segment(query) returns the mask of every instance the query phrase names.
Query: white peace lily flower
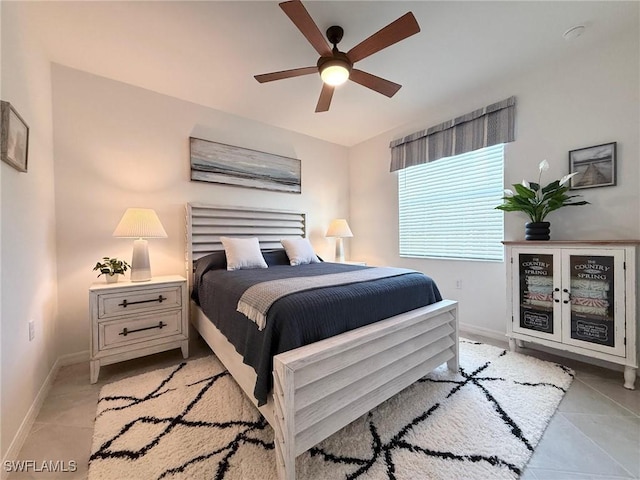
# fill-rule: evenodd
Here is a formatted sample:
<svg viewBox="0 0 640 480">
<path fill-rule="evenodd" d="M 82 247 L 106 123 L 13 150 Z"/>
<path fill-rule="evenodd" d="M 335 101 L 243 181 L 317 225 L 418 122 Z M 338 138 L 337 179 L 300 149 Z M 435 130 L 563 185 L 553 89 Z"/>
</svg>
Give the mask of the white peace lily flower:
<svg viewBox="0 0 640 480">
<path fill-rule="evenodd" d="M 579 201 L 573 199 L 579 195 L 565 195 L 566 191 L 569 189 L 565 184 L 578 173 L 574 173 L 566 175 L 559 180 L 554 180 L 543 187 L 541 181 L 543 171 L 547 171 L 549 167 L 547 160 L 543 160 L 539 165 L 539 174 L 537 183 L 531 183 L 523 179 L 520 185 L 514 183 L 515 191 L 504 189 L 503 204 L 494 208 L 509 212 L 516 211 L 522 212 L 529 216 L 531 222 L 542 222 L 548 214 L 564 206 L 576 206 L 589 204 L 589 202 L 583 200 Z M 520 186 L 527 190 L 526 192 Z"/>
<path fill-rule="evenodd" d="M 549 164 L 546 159 L 539 163 L 539 172 L 546 171 L 549 169 Z"/>
<path fill-rule="evenodd" d="M 559 182 L 560 187 L 561 186 L 565 185 L 568 181 L 576 175 L 579 173 L 577 172 L 576 172 L 563 176 Z"/>
</svg>

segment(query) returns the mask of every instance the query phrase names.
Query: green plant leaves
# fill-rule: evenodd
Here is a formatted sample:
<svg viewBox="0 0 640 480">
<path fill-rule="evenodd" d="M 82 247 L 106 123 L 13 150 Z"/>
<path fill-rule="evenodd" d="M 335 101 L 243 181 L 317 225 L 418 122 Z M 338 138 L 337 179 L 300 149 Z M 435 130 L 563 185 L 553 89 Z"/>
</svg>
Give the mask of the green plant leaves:
<svg viewBox="0 0 640 480">
<path fill-rule="evenodd" d="M 97 262 L 93 270 L 95 271 L 99 269 L 101 273 L 97 276 L 99 277 L 103 274 L 113 275 L 118 274 L 123 274 L 127 271 L 130 266 L 126 261 L 117 259 L 118 258 L 102 257 L 103 262 Z"/>
<path fill-rule="evenodd" d="M 535 198 L 536 194 L 537 193 L 533 190 L 528 188 L 520 184 L 514 184 L 513 186 L 518 195 L 522 196 L 523 197 L 532 199 Z M 515 196 L 511 198 L 516 198 Z"/>
<path fill-rule="evenodd" d="M 558 179 L 541 188 L 539 183 L 528 182 L 524 181 L 520 184 L 513 184 L 515 194 L 503 197 L 503 204 L 494 208 L 509 212 L 512 211 L 519 211 L 527 214 L 532 222 L 542 222 L 549 213 L 565 206 L 575 206 L 589 204 L 587 201 L 577 201 L 571 200 L 581 195 L 566 195 L 570 187 L 561 183 Z"/>
</svg>

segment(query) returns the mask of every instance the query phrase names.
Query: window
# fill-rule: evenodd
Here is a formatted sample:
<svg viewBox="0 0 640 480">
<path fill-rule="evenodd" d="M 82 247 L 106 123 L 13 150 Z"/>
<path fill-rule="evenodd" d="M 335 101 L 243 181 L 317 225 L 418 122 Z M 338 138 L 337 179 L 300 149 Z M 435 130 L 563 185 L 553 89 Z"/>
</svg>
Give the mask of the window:
<svg viewBox="0 0 640 480">
<path fill-rule="evenodd" d="M 499 144 L 459 155 L 403 169 L 398 172 L 400 256 L 477 260 L 504 261 L 504 251 L 502 243 L 504 227 L 502 211 L 494 208 L 502 202 L 504 187 L 504 144 Z"/>
</svg>

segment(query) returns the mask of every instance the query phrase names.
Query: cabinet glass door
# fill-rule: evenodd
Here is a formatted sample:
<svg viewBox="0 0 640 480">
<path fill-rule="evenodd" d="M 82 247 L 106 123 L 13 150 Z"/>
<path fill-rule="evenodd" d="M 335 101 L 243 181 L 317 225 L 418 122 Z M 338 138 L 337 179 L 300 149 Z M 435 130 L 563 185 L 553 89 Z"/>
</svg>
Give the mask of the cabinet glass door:
<svg viewBox="0 0 640 480">
<path fill-rule="evenodd" d="M 513 331 L 551 340 L 561 341 L 562 335 L 560 325 L 561 309 L 557 299 L 561 281 L 560 268 L 560 253 L 552 251 L 532 251 L 523 250 L 514 252 L 513 258 L 515 271 L 513 288 L 514 296 L 518 295 L 517 302 L 514 302 L 513 323 Z"/>
<path fill-rule="evenodd" d="M 595 250 L 591 251 L 580 250 L 579 252 L 566 254 L 563 266 L 563 290 L 563 313 L 567 319 L 563 326 L 563 342 L 595 350 L 623 356 L 625 352 L 624 339 L 624 252 L 620 251 Z"/>
</svg>

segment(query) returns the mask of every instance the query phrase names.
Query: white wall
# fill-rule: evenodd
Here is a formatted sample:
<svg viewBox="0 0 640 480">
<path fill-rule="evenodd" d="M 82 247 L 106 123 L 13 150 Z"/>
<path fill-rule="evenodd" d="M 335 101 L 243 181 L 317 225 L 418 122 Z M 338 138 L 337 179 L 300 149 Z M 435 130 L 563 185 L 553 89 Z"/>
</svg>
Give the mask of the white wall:
<svg viewBox="0 0 640 480">
<path fill-rule="evenodd" d="M 14 106 L 30 127 L 28 162 L 28 173 L 21 173 L 4 163 L 0 163 L 1 181 L 1 277 L 1 314 L 2 334 L 0 347 L 1 373 L 1 429 L 0 454 L 4 459 L 32 403 L 37 396 L 56 358 L 54 338 L 57 312 L 55 225 L 53 171 L 53 154 L 50 65 L 41 47 L 27 32 L 30 27 L 18 13 L 20 5 L 14 2 L 1 2 L 2 20 L 1 98 Z M 28 341 L 28 323 L 35 320 L 35 339 Z"/>
<path fill-rule="evenodd" d="M 397 175 L 389 172 L 390 156 L 388 146 L 390 141 L 513 95 L 517 97 L 517 140 L 505 147 L 505 185 L 518 183 L 524 178 L 535 181 L 538 173 L 537 164 L 546 158 L 551 166 L 542 182 L 558 178 L 568 172 L 568 150 L 616 141 L 618 149 L 618 186 L 579 190 L 592 205 L 562 209 L 549 215 L 552 239 L 640 239 L 640 204 L 639 133 L 640 129 L 639 70 L 639 36 L 636 28 L 596 50 L 576 53 L 567 60 L 536 68 L 517 78 L 505 79 L 445 101 L 426 110 L 420 120 L 381 135 L 350 149 L 350 223 L 355 237 L 351 239 L 352 257 L 374 264 L 395 264 L 424 271 L 436 280 L 445 297 L 460 301 L 461 323 L 499 335 L 505 331 L 506 294 L 505 263 L 411 259 L 398 257 Z M 505 215 L 505 240 L 524 239 L 523 225 L 527 219 L 523 214 L 513 212 Z M 462 279 L 462 289 L 455 289 L 456 279 Z"/>
<path fill-rule="evenodd" d="M 112 238 L 112 233 L 126 207 L 148 207 L 156 210 L 168 234 L 168 239 L 149 239 L 153 275 L 185 273 L 185 203 L 190 202 L 275 208 L 299 209 L 308 213 L 308 234 L 319 255 L 329 259 L 333 258 L 333 241 L 323 236 L 331 219 L 349 215 L 347 148 L 237 117 L 184 101 L 54 64 L 52 74 L 55 153 L 55 195 L 57 230 L 60 354 L 87 351 L 89 344 L 88 287 L 97 278 L 92 266 L 103 256 L 114 256 L 131 260 L 132 240 Z M 300 159 L 302 163 L 302 194 L 291 194 L 190 181 L 189 136 Z"/>
</svg>

